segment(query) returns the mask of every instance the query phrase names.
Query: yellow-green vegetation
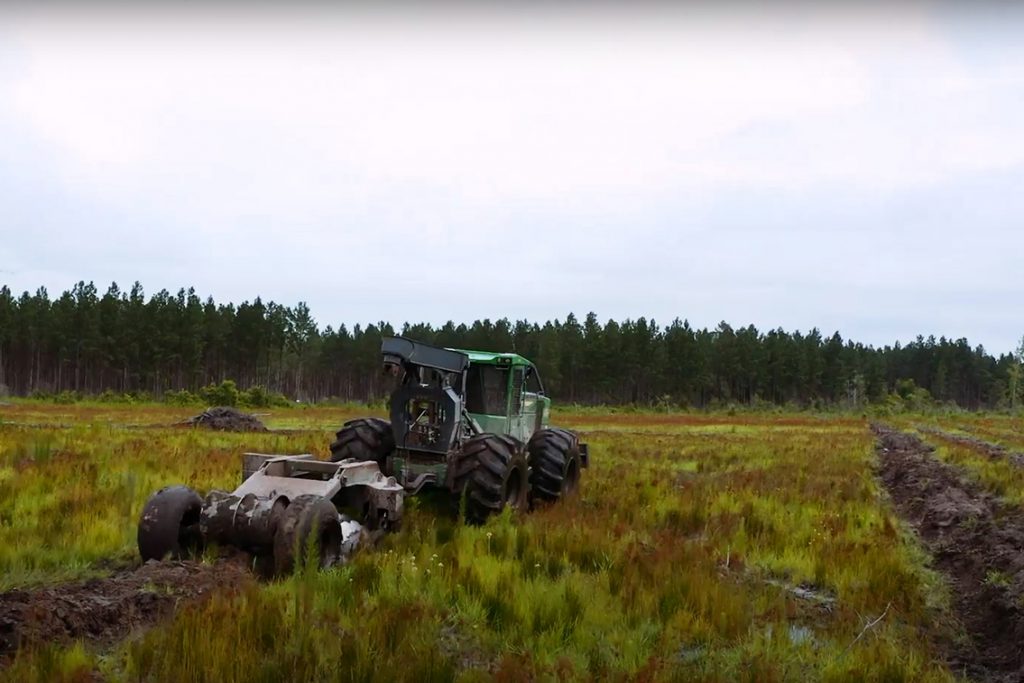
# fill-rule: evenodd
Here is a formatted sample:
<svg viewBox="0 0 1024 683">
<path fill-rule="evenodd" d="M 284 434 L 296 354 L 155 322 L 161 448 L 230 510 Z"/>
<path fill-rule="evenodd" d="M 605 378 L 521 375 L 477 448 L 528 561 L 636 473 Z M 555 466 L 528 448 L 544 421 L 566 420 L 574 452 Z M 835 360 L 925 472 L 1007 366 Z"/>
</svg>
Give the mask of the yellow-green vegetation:
<svg viewBox="0 0 1024 683">
<path fill-rule="evenodd" d="M 943 432 L 918 431 L 918 436 L 936 448 L 935 454 L 938 458 L 959 468 L 968 477 L 1012 505 L 1020 506 L 1024 505 L 1024 468 L 1018 458 L 1004 454 L 996 458 L 982 445 L 970 445 L 957 442 L 950 438 L 944 438 L 943 433 L 980 439 L 977 433 L 948 428 Z M 993 440 L 988 443 L 999 443 Z"/>
<path fill-rule="evenodd" d="M 240 681 L 546 680 L 885 681 L 950 681 L 928 634 L 948 617 L 945 592 L 879 493 L 873 477 L 873 437 L 862 419 L 597 413 L 555 414 L 554 422 L 577 429 L 591 445 L 591 463 L 578 498 L 526 515 L 502 516 L 478 527 L 462 525 L 435 495 L 411 499 L 402 531 L 359 553 L 344 567 L 257 585 L 180 609 L 173 619 L 111 649 L 67 645 L 20 653 L 4 673 L 14 680 L 70 680 L 96 671 L 111 680 Z M 182 482 L 201 490 L 235 485 L 243 450 L 325 453 L 330 433 L 349 413 L 317 409 L 304 412 L 306 431 L 286 434 L 224 434 L 167 428 L 125 429 L 91 419 L 73 419 L 70 429 L 0 426 L 0 570 L 7 586 L 99 571 L 111 561 L 133 562 L 136 517 L 147 496 L 162 484 Z M 117 418 L 118 423 L 168 423 L 181 412 L 147 407 L 144 419 Z"/>
<path fill-rule="evenodd" d="M 100 423 L 117 427 L 168 426 L 202 412 L 203 406 L 175 407 L 153 403 L 137 405 L 115 404 L 99 402 L 81 402 L 69 405 L 54 404 L 38 401 L 13 399 L 11 403 L 0 405 L 0 425 L 63 426 Z M 322 430 L 339 426 L 338 420 L 367 414 L 366 406 L 348 404 L 338 407 L 326 407 L 298 404 L 287 408 L 240 408 L 239 410 L 256 415 L 269 429 L 311 429 Z M 376 413 L 384 414 L 385 410 L 382 406 Z"/>
<path fill-rule="evenodd" d="M 960 468 L 970 477 L 992 492 L 1014 505 L 1024 505 L 1024 468 L 1007 458 L 996 458 L 986 455 L 971 447 L 945 441 L 924 433 L 922 438 L 936 446 L 936 455 L 941 459 Z"/>
<path fill-rule="evenodd" d="M 928 424 L 946 431 L 966 435 L 1019 452 L 1024 452 L 1024 416 L 1017 414 L 1013 415 L 1001 414 L 984 414 L 980 415 L 965 413 L 939 417 L 934 417 L 929 420 L 919 419 L 915 422 Z"/>
<path fill-rule="evenodd" d="M 96 572 L 97 567 L 135 562 L 135 522 L 146 499 L 158 488 L 180 482 L 202 491 L 213 488 L 232 489 L 238 484 L 241 452 L 313 453 L 326 458 L 329 431 L 321 429 L 276 433 L 227 433 L 185 428 L 122 427 L 120 418 L 131 417 L 121 411 L 115 415 L 104 414 L 104 420 L 70 419 L 66 428 L 43 428 L 12 423 L 0 426 L 0 590 Z M 144 423 L 169 424 L 179 419 L 179 411 L 151 408 L 138 411 L 137 419 Z M 65 423 L 67 407 L 61 406 L 54 421 Z M 338 421 L 351 417 L 334 410 Z M 39 405 L 31 407 L 37 413 L 43 410 Z"/>
</svg>

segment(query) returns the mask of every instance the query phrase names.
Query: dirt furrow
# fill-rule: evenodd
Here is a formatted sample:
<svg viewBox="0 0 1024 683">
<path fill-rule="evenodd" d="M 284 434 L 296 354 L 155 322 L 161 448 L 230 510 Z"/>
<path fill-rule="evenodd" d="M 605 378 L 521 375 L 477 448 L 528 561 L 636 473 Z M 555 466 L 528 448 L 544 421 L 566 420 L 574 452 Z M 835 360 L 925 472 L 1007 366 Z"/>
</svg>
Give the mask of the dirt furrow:
<svg viewBox="0 0 1024 683">
<path fill-rule="evenodd" d="M 946 577 L 952 589 L 953 606 L 970 639 L 970 643 L 954 647 L 949 656 L 950 667 L 980 681 L 1024 681 L 1024 511 L 1004 504 L 965 477 L 961 471 L 932 457 L 932 448 L 917 438 L 876 424 L 874 429 L 878 438 L 879 476 L 890 495 L 899 515 L 913 527 L 934 559 L 934 567 Z"/>
<path fill-rule="evenodd" d="M 19 648 L 44 643 L 65 643 L 80 639 L 102 645 L 109 644 L 171 615 L 177 606 L 217 592 L 234 590 L 254 580 L 243 556 L 220 559 L 210 564 L 194 562 L 150 562 L 132 571 L 123 571 L 106 578 L 59 584 L 24 590 L 15 590 L 0 594 L 0 665 Z"/>
<path fill-rule="evenodd" d="M 975 437 L 947 432 L 933 427 L 918 425 L 918 429 L 923 432 L 949 442 L 967 447 L 989 458 L 996 459 L 1005 459 L 1019 467 L 1024 467 L 1024 453 L 1015 452 L 999 444 L 989 442 Z"/>
</svg>

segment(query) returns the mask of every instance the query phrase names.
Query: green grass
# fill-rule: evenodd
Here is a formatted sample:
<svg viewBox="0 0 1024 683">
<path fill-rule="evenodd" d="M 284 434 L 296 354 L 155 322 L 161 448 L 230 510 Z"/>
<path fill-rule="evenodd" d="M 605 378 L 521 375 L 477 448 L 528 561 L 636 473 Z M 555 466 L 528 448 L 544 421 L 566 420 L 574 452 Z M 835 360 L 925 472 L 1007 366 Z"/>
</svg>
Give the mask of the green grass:
<svg viewBox="0 0 1024 683">
<path fill-rule="evenodd" d="M 71 680 L 94 671 L 112 680 L 223 681 L 561 680 L 800 681 L 809 680 L 950 681 L 930 642 L 936 624 L 948 623 L 948 597 L 920 549 L 892 514 L 872 477 L 873 439 L 863 420 L 782 415 L 720 416 L 564 413 L 555 420 L 584 432 L 592 453 L 579 498 L 526 515 L 498 517 L 479 527 L 461 525 L 434 496 L 412 499 L 402 531 L 339 568 L 248 588 L 182 609 L 173 619 L 105 652 L 75 646 L 23 652 L 5 673 L 13 680 Z M 323 431 L 280 435 L 227 435 L 167 429 L 128 430 L 79 419 L 71 429 L 0 428 L 0 568 L 7 586 L 91 572 L 111 561 L 132 563 L 136 516 L 149 493 L 165 483 L 182 482 L 201 490 L 234 485 L 244 449 L 325 454 L 331 431 L 348 415 L 313 412 Z M 887 617 L 853 645 L 864 625 L 888 609 Z M 146 420 L 164 419 L 166 414 L 147 408 Z"/>
<path fill-rule="evenodd" d="M 920 438 L 936 447 L 935 454 L 939 459 L 960 469 L 966 476 L 1011 505 L 1020 506 L 1024 505 L 1024 468 L 1007 458 L 993 458 L 975 448 L 945 440 L 938 436 L 921 432 Z"/>
<path fill-rule="evenodd" d="M 215 433 L 187 428 L 125 429 L 98 422 L 77 424 L 64 430 L 3 426 L 0 430 L 0 590 L 84 574 L 97 564 L 118 566 L 135 560 L 135 523 L 148 496 L 166 484 L 182 483 L 203 491 L 213 488 L 234 489 L 240 477 L 240 453 L 252 450 L 273 453 L 313 453 L 326 458 L 330 431 L 281 434 L 249 434 Z"/>
<path fill-rule="evenodd" d="M 1018 415 L 1001 415 L 964 413 L 940 417 L 934 417 L 927 421 L 933 426 L 948 432 L 958 433 L 976 438 L 1020 452 L 1024 452 L 1024 416 Z M 922 418 L 916 422 L 926 422 Z"/>
</svg>

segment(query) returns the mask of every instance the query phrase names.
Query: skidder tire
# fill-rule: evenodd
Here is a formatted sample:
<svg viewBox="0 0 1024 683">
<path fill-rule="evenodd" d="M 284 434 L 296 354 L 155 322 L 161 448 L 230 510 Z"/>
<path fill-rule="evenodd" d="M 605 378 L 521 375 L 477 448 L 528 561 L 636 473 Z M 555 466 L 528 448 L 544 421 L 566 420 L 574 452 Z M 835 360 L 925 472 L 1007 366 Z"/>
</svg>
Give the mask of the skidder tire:
<svg viewBox="0 0 1024 683">
<path fill-rule="evenodd" d="M 573 495 L 578 489 L 582 464 L 578 436 L 570 431 L 558 428 L 550 428 L 536 431 L 528 443 L 531 477 L 531 501 L 555 502 L 565 497 Z"/>
<path fill-rule="evenodd" d="M 151 496 L 143 508 L 137 532 L 137 544 L 143 561 L 160 560 L 168 556 L 179 560 L 202 546 L 199 525 L 202 506 L 202 500 L 196 492 L 188 487 L 178 485 L 163 488 Z"/>
<path fill-rule="evenodd" d="M 529 498 L 529 468 L 522 444 L 511 437 L 493 434 L 481 434 L 472 437 L 465 442 L 454 460 L 454 492 L 466 500 L 466 517 L 470 522 L 482 523 L 489 515 L 499 513 L 508 505 L 516 510 L 526 510 Z"/>
<path fill-rule="evenodd" d="M 341 429 L 336 434 L 336 440 L 330 445 L 331 461 L 336 462 L 350 458 L 360 461 L 376 461 L 383 471 L 385 458 L 394 450 L 395 444 L 390 422 L 377 418 L 360 418 L 345 422 Z"/>
<path fill-rule="evenodd" d="M 327 568 L 340 561 L 342 534 L 340 520 L 335 506 L 325 497 L 313 495 L 301 495 L 292 500 L 282 515 L 275 532 L 273 552 L 275 571 L 279 575 L 287 575 L 305 563 L 308 545 L 311 540 L 315 543 L 316 560 L 319 568 Z"/>
</svg>

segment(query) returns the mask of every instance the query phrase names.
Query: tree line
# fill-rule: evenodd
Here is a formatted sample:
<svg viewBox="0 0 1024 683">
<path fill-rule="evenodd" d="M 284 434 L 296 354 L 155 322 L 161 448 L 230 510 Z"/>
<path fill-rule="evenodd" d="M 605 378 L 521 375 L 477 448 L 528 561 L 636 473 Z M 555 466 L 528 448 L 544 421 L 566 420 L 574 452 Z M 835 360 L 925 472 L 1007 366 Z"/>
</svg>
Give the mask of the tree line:
<svg viewBox="0 0 1024 683">
<path fill-rule="evenodd" d="M 679 318 L 664 326 L 646 319 L 600 322 L 595 313 L 546 322 L 477 320 L 471 324 L 405 324 L 398 330 L 388 323 L 320 328 L 304 302 L 288 307 L 258 299 L 236 305 L 200 298 L 192 288 L 172 294 L 164 289 L 148 298 L 138 281 L 126 293 L 113 283 L 102 296 L 93 283 L 80 282 L 54 299 L 44 288 L 15 297 L 7 286 L 0 287 L 0 389 L 19 395 L 73 391 L 91 395 L 106 391 L 160 395 L 168 391 L 194 390 L 232 378 L 241 388 L 258 387 L 304 401 L 378 399 L 389 389 L 379 370 L 380 337 L 397 334 L 440 346 L 518 352 L 537 363 L 547 393 L 557 400 L 588 404 L 656 404 L 696 407 L 765 403 L 806 407 L 861 406 L 897 395 L 907 399 L 923 396 L 971 409 L 1014 406 L 1021 388 L 1019 355 L 994 356 L 962 339 L 920 337 L 909 343 L 876 348 L 813 329 L 807 332 L 735 327 L 723 322 L 713 329 L 697 329 Z"/>
</svg>

